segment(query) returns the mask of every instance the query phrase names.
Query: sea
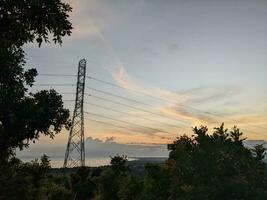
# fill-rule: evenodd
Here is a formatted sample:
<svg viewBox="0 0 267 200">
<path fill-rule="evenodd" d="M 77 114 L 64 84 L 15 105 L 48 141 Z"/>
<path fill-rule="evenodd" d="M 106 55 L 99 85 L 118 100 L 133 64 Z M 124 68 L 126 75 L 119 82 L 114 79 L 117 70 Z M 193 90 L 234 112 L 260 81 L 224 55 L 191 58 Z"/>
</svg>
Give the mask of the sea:
<svg viewBox="0 0 267 200">
<path fill-rule="evenodd" d="M 92 158 L 86 158 L 85 163 L 86 166 L 93 167 L 98 167 L 103 166 L 110 165 L 111 158 L 109 157 L 100 157 L 94 158 L 90 157 Z M 64 158 L 59 157 L 61 158 L 48 158 L 50 159 L 50 163 L 52 168 L 59 168 L 63 167 L 64 159 Z M 25 157 L 18 157 L 24 162 L 30 162 L 34 160 L 35 160 L 35 158 Z M 133 161 L 138 159 L 139 158 L 135 158 L 127 157 L 128 161 Z"/>
</svg>

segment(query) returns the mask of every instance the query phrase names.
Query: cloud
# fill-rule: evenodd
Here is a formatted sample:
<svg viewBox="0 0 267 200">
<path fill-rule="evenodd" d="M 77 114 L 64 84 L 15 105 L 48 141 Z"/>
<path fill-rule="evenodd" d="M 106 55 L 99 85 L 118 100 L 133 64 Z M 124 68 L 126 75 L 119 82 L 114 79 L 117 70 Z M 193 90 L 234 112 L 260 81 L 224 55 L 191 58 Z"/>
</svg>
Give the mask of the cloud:
<svg viewBox="0 0 267 200">
<path fill-rule="evenodd" d="M 243 114 L 241 115 L 232 115 L 230 119 L 228 118 L 227 117 L 226 121 L 234 121 L 240 125 L 243 125 L 241 124 L 248 126 L 254 125 L 257 128 L 262 128 L 264 125 L 267 129 L 267 117 L 262 115 L 257 115 L 251 114 L 247 115 Z M 265 130 L 266 132 L 266 128 Z"/>
<path fill-rule="evenodd" d="M 115 137 L 111 136 L 112 137 L 106 137 L 105 143 L 114 142 Z"/>
<path fill-rule="evenodd" d="M 212 123 L 219 123 L 219 121 L 215 119 L 214 120 L 214 116 L 211 116 L 205 113 L 205 110 L 204 112 L 193 109 L 193 110 L 189 108 L 185 108 L 182 106 L 178 106 L 180 107 L 174 107 L 173 110 L 174 110 L 181 115 L 186 118 L 193 121 L 190 123 L 195 123 L 196 121 L 200 121 L 197 124 L 200 122 L 203 123 L 203 122 Z"/>
<path fill-rule="evenodd" d="M 222 108 L 225 108 L 225 102 L 229 102 L 229 100 L 233 101 L 234 97 L 239 96 L 237 95 L 241 94 L 242 89 L 234 86 L 224 87 L 211 86 L 209 87 L 202 87 L 192 88 L 187 90 L 180 93 L 187 97 L 185 101 L 171 105 L 168 105 L 162 108 L 161 111 L 166 114 L 186 121 L 192 125 L 197 125 L 204 124 L 206 125 L 218 123 L 225 122 L 228 116 L 231 115 L 229 109 L 223 109 L 226 111 L 223 113 L 219 113 L 215 111 L 211 111 L 210 108 L 217 109 L 218 105 Z"/>
<path fill-rule="evenodd" d="M 225 86 L 223 87 L 217 86 L 201 87 L 193 88 L 183 92 L 184 95 L 188 95 L 191 97 L 188 102 L 189 103 L 190 101 L 190 104 L 208 104 L 216 102 L 219 102 L 227 100 L 232 99 L 242 93 L 242 88 L 231 85 L 232 86 Z"/>
<path fill-rule="evenodd" d="M 117 65 L 109 66 L 108 70 L 111 74 L 115 82 L 122 87 L 126 89 L 132 90 L 151 96 L 155 98 L 162 99 L 162 100 L 161 104 L 163 102 L 170 104 L 170 100 L 173 102 L 183 102 L 187 100 L 187 96 L 185 95 L 181 95 L 177 93 L 161 88 L 157 87 L 147 86 L 141 83 L 142 82 L 133 77 L 129 74 L 124 66 L 121 62 L 118 62 Z"/>
<path fill-rule="evenodd" d="M 155 110 L 164 115 L 168 117 L 175 118 L 188 126 L 204 124 L 207 125 L 216 123 L 220 123 L 224 121 L 224 115 L 222 114 L 221 118 L 215 114 L 206 109 L 194 107 L 195 105 L 208 106 L 210 107 L 211 103 L 215 104 L 230 99 L 234 96 L 240 94 L 241 89 L 234 87 L 203 87 L 193 88 L 183 92 L 184 93 L 178 93 L 157 87 L 150 87 L 146 86 L 136 79 L 134 77 L 130 76 L 125 67 L 120 63 L 119 65 L 109 68 L 111 74 L 116 83 L 125 88 L 130 90 L 134 90 L 149 95 L 162 98 L 162 102 L 153 105 Z M 141 130 L 141 132 L 146 132 L 149 130 Z"/>
<path fill-rule="evenodd" d="M 131 126 L 133 127 L 128 127 L 128 131 L 131 132 L 137 133 L 139 134 L 146 135 L 147 137 L 160 139 L 161 140 L 165 140 L 170 141 L 170 137 L 166 136 L 167 133 L 164 133 L 160 131 L 161 130 L 165 131 L 162 129 L 157 129 L 159 130 L 153 128 L 150 129 L 150 128 L 135 127 Z M 119 132 L 121 131 L 116 131 Z"/>
<path fill-rule="evenodd" d="M 101 142 L 97 141 L 97 142 L 92 138 L 87 138 L 86 141 L 86 155 L 91 157 L 102 156 L 108 156 L 117 154 L 123 154 L 129 156 L 147 156 L 151 157 L 156 156 L 165 156 L 169 155 L 167 150 L 166 145 L 161 145 L 141 144 L 122 144 L 112 141 L 114 142 L 105 142 L 101 141 Z"/>
</svg>

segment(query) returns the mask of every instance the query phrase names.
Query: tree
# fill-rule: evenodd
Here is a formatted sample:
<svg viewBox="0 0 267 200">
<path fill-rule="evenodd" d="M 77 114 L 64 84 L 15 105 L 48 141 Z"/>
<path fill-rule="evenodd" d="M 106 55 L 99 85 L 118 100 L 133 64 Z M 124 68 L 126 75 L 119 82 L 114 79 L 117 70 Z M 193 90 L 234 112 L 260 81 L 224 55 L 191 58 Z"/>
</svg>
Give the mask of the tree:
<svg viewBox="0 0 267 200">
<path fill-rule="evenodd" d="M 137 177 L 130 173 L 129 173 L 125 176 L 121 177 L 119 185 L 118 198 L 121 200 L 137 200 L 141 199 L 142 189 L 142 185 L 138 179 L 137 178 Z"/>
<path fill-rule="evenodd" d="M 111 166 L 114 170 L 123 171 L 127 170 L 129 168 L 126 166 L 127 160 L 127 156 L 123 155 L 121 156 L 117 154 L 118 155 L 116 155 L 112 157 L 110 157 L 111 159 L 111 163 L 110 161 Z"/>
<path fill-rule="evenodd" d="M 28 90 L 34 83 L 35 78 L 38 74 L 36 69 L 24 70 L 25 64 L 25 55 L 22 45 L 36 41 L 40 47 L 43 42 L 48 43 L 50 38 L 56 43 L 62 44 L 62 38 L 66 35 L 70 35 L 72 27 L 68 19 L 68 13 L 71 12 L 71 7 L 60 0 L 25 0 L 21 1 L 13 0 L 1 0 L 0 3 L 0 172 L 0 199 L 45 199 L 50 189 L 51 185 L 47 177 L 48 170 L 50 166 L 49 161 L 47 156 L 42 157 L 40 164 L 37 160 L 30 163 L 23 163 L 14 157 L 15 153 L 14 149 L 18 148 L 22 149 L 28 146 L 30 141 L 36 141 L 41 135 L 46 135 L 52 138 L 64 127 L 68 127 L 69 123 L 69 111 L 63 107 L 62 97 L 54 90 L 45 90 L 33 93 Z"/>
<path fill-rule="evenodd" d="M 93 198 L 95 193 L 96 187 L 95 183 L 92 180 L 91 176 L 90 169 L 86 167 L 80 167 L 77 171 L 76 173 L 71 175 L 71 180 L 73 193 L 75 194 L 75 199 L 80 200 L 84 200 L 88 199 L 89 200 Z"/>
<path fill-rule="evenodd" d="M 132 175 L 130 170 L 128 166 L 126 165 L 127 163 L 127 157 L 123 155 L 121 156 L 117 154 L 116 156 L 112 157 L 111 158 L 110 166 L 104 169 L 98 177 L 95 177 L 95 181 L 97 185 L 97 190 L 96 199 L 107 200 L 117 200 L 121 199 L 122 200 L 127 199 L 131 200 L 138 199 L 140 192 L 140 186 L 138 181 L 135 176 Z"/>
<path fill-rule="evenodd" d="M 170 195 L 169 191 L 170 185 L 170 180 L 168 170 L 166 170 L 166 168 L 161 166 L 157 164 L 146 164 L 145 168 L 146 172 L 143 185 L 142 198 L 144 200 L 155 200 L 153 199 L 163 200 L 167 199 Z"/>
<path fill-rule="evenodd" d="M 266 154 L 266 149 L 263 145 L 265 144 L 259 144 L 255 145 L 253 149 L 252 150 L 252 151 L 256 157 L 257 161 L 258 159 L 259 161 L 264 159 Z"/>
<path fill-rule="evenodd" d="M 13 47 L 20 49 L 24 44 L 28 42 L 32 42 L 36 40 L 40 46 L 42 42 L 49 42 L 48 38 L 48 34 L 51 33 L 52 39 L 55 43 L 62 43 L 62 37 L 66 35 L 70 35 L 72 27 L 70 22 L 68 20 L 68 14 L 71 10 L 70 4 L 63 3 L 59 0 L 25 0 L 21 1 L 13 0 L 2 0 L 0 4 L 0 25 L 1 29 L 0 36 L 0 44 L 1 48 Z"/>
<path fill-rule="evenodd" d="M 50 168 L 49 157 L 45 155 L 43 155 L 40 160 L 36 159 L 30 162 L 24 163 L 15 158 L 11 158 L 11 162 L 7 163 L 9 170 L 4 171 L 5 174 L 0 173 L 0 199 L 9 199 L 13 200 L 20 199 L 37 199 L 35 200 L 43 199 L 52 192 L 51 187 L 51 183 L 47 175 Z"/>
<path fill-rule="evenodd" d="M 209 200 L 216 199 L 246 199 L 250 200 L 263 199 L 267 198 L 267 169 L 265 164 L 261 160 L 263 159 L 265 150 L 262 146 L 258 146 L 253 150 L 247 149 L 243 144 L 242 134 L 235 126 L 231 132 L 224 128 L 224 123 L 220 127 L 216 127 L 212 135 L 209 136 L 207 127 L 194 128 L 193 130 L 195 135 L 192 137 L 182 136 L 168 146 L 170 151 L 170 155 L 165 167 L 169 168 L 170 178 L 170 194 L 169 199 L 182 199 L 180 200 L 205 199 Z"/>
<path fill-rule="evenodd" d="M 59 133 L 63 126 L 69 125 L 68 116 L 69 118 L 69 111 L 63 107 L 62 97 L 55 90 L 41 91 L 34 94 L 28 91 L 28 87 L 32 86 L 37 75 L 36 69 L 24 70 L 25 63 L 25 54 L 22 48 L 24 44 L 36 41 L 40 47 L 43 42 L 49 42 L 49 36 L 56 43 L 62 44 L 62 37 L 66 35 L 70 35 L 72 27 L 68 19 L 68 13 L 72 10 L 69 4 L 63 3 L 59 0 L 26 0 L 22 1 L 12 0 L 2 0 L 0 3 L 0 94 L 0 151 L 1 161 L 5 161 L 12 152 L 12 149 L 18 147 L 21 149 L 28 146 L 30 140 L 34 140 L 39 138 L 40 134 L 47 135 L 53 138 L 55 134 Z"/>
</svg>

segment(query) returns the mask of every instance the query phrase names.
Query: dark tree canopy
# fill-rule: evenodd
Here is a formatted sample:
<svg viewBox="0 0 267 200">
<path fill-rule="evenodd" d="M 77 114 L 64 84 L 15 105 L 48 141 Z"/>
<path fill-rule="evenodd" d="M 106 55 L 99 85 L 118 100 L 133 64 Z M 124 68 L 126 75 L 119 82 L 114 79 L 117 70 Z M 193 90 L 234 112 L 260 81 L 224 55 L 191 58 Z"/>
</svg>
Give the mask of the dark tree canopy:
<svg viewBox="0 0 267 200">
<path fill-rule="evenodd" d="M 266 164 L 261 161 L 264 157 L 265 148 L 260 144 L 253 149 L 244 148 L 242 134 L 235 126 L 231 132 L 224 128 L 224 123 L 219 127 L 214 128 L 213 134 L 209 135 L 207 127 L 194 128 L 194 137 L 182 136 L 167 147 L 170 151 L 169 158 L 166 164 L 170 175 L 171 184 L 169 190 L 169 197 L 172 199 L 257 199 L 267 199 L 267 177 Z"/>
<path fill-rule="evenodd" d="M 118 170 L 127 170 L 127 164 L 126 166 L 127 160 L 127 156 L 123 155 L 121 155 L 121 156 L 117 154 L 118 155 L 116 155 L 112 157 L 109 158 L 111 158 L 111 162 L 110 163 L 113 169 Z"/>
<path fill-rule="evenodd" d="M 70 35 L 72 27 L 70 22 L 68 20 L 68 14 L 71 10 L 70 4 L 63 3 L 59 0 L 1 0 L 0 5 L 0 43 L 1 47 L 12 47 L 10 46 L 20 47 L 28 42 L 33 42 L 35 38 L 40 46 L 43 41 L 48 42 L 48 34 L 50 33 L 52 38 L 54 42 L 62 43 L 62 37 L 66 35 Z"/>
<path fill-rule="evenodd" d="M 40 45 L 44 42 L 49 42 L 49 37 L 56 43 L 62 43 L 62 37 L 71 34 L 72 25 L 68 20 L 68 13 L 72 11 L 69 4 L 63 3 L 59 0 L 1 0 L 0 3 L 0 152 L 2 153 L 8 149 L 18 147 L 22 148 L 28 145 L 28 142 L 38 138 L 40 134 L 48 135 L 52 137 L 61 130 L 63 126 L 68 125 L 69 111 L 64 108 L 61 96 L 53 90 L 47 91 L 40 91 L 34 94 L 29 92 L 28 88 L 32 86 L 38 73 L 35 69 L 24 70 L 25 64 L 25 54 L 23 50 L 23 45 L 27 43 L 36 41 Z"/>
</svg>

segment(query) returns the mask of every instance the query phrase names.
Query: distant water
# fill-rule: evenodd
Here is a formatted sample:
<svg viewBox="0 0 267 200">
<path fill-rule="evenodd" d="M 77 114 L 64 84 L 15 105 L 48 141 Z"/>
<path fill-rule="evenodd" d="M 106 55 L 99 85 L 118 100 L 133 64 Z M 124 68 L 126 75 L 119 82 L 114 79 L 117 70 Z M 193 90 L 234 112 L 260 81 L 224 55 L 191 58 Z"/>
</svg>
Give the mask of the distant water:
<svg viewBox="0 0 267 200">
<path fill-rule="evenodd" d="M 103 166 L 108 165 L 110 165 L 110 157 L 100 157 L 96 158 L 86 158 L 86 166 L 95 167 Z M 50 162 L 52 168 L 58 168 L 62 167 L 64 162 L 64 158 L 50 158 L 51 161 Z M 31 162 L 29 161 L 34 160 L 34 158 L 20 158 L 22 161 L 27 162 Z M 129 156 L 128 160 L 130 161 L 137 160 L 137 158 L 130 158 Z"/>
</svg>

